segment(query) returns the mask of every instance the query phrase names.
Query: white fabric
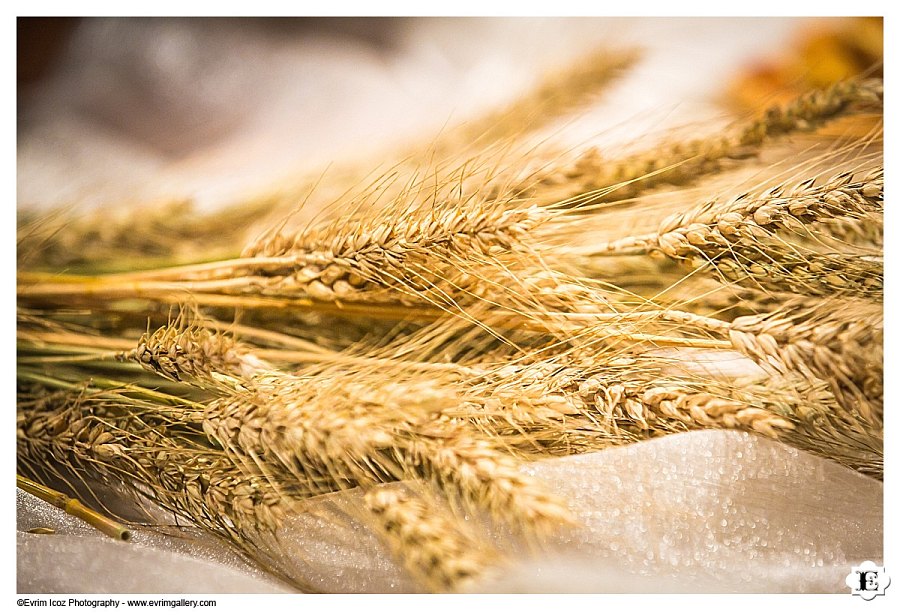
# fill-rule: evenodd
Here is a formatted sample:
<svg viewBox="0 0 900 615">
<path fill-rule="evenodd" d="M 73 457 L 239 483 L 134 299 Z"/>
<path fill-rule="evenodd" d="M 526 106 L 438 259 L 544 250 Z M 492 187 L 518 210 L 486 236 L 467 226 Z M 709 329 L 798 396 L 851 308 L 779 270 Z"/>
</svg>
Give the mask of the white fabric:
<svg viewBox="0 0 900 615">
<path fill-rule="evenodd" d="M 526 470 L 545 480 L 550 489 L 568 498 L 584 525 L 559 537 L 541 554 L 505 547 L 510 564 L 470 590 L 480 592 L 726 592 L 843 593 L 846 573 L 864 560 L 882 561 L 882 483 L 833 463 L 759 436 L 731 431 L 702 431 L 669 436 L 629 446 L 531 464 Z M 20 491 L 18 503 L 18 591 L 63 592 L 265 593 L 290 589 L 240 561 L 232 552 L 209 540 L 168 537 L 138 529 L 131 544 L 118 543 Z M 367 528 L 340 512 L 360 504 L 358 492 L 320 498 L 312 514 L 292 518 L 279 537 L 285 564 L 321 590 L 340 592 L 416 592 L 416 587 Z M 25 534 L 32 527 L 53 527 L 57 535 Z M 508 546 L 510 537 L 489 526 L 485 531 Z"/>
</svg>

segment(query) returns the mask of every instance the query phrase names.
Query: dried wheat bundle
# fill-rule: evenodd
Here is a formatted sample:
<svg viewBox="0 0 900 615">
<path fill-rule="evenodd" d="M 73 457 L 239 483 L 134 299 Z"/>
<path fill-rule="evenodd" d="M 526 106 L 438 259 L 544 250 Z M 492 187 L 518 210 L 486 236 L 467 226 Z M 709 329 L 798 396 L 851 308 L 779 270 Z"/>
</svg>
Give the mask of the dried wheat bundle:
<svg viewBox="0 0 900 615">
<path fill-rule="evenodd" d="M 482 530 L 496 526 L 535 549 L 579 522 L 572 506 L 521 467 L 529 460 L 573 455 L 696 429 L 742 429 L 784 442 L 874 477 L 883 475 L 883 169 L 879 125 L 864 135 L 818 134 L 817 128 L 850 115 L 882 113 L 884 85 L 877 79 L 850 79 L 807 94 L 720 133 L 663 145 L 611 161 L 590 150 L 571 166 L 562 159 L 549 163 L 532 139 L 637 62 L 636 51 L 597 54 L 582 66 L 548 80 L 504 111 L 456 128 L 381 175 L 330 187 L 334 202 L 315 217 L 293 222 L 272 200 L 258 199 L 221 214 L 219 225 L 180 206 L 156 210 L 143 227 L 88 218 L 74 225 L 27 220 L 20 226 L 17 331 L 18 366 L 17 433 L 19 472 L 85 490 L 90 476 L 120 485 L 139 502 L 155 504 L 223 540 L 298 589 L 316 589 L 306 574 L 291 566 L 278 532 L 311 501 L 359 491 L 362 504 L 351 514 L 369 527 L 422 590 L 463 591 L 482 575 L 501 574 L 507 553 Z M 755 169 L 753 191 L 724 172 L 776 145 L 787 148 L 792 166 Z M 781 139 L 801 131 L 826 144 L 826 152 L 802 150 Z M 270 218 L 280 220 L 243 242 L 246 228 Z M 83 266 L 79 274 L 58 272 L 67 265 Z M 128 245 L 128 228 L 145 240 Z M 721 367 L 725 357 L 738 365 L 733 373 Z"/>
</svg>

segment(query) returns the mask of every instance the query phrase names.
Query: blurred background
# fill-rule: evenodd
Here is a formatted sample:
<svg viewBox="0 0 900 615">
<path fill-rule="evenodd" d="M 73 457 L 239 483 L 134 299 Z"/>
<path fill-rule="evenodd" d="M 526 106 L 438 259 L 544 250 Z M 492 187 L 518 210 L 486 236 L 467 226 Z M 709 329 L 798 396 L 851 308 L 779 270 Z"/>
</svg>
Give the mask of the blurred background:
<svg viewBox="0 0 900 615">
<path fill-rule="evenodd" d="M 720 118 L 770 102 L 774 91 L 790 97 L 796 90 L 864 71 L 880 70 L 882 23 L 880 19 L 692 18 L 386 18 L 18 18 L 18 205 L 20 210 L 143 205 L 180 198 L 203 210 L 232 205 L 322 173 L 333 162 L 374 166 L 400 147 L 429 142 L 447 128 L 512 101 L 554 72 L 601 48 L 642 50 L 640 62 L 597 104 L 554 128 L 554 138 L 573 146 L 587 142 L 613 147 L 699 119 Z"/>
</svg>

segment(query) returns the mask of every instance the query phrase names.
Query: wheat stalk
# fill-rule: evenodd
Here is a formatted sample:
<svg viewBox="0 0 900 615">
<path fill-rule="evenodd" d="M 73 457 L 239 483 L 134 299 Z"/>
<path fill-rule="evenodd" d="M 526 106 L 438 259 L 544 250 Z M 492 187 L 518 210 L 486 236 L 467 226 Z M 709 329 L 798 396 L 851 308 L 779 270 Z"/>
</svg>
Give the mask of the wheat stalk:
<svg viewBox="0 0 900 615">
<path fill-rule="evenodd" d="M 881 424 L 883 340 L 883 319 L 880 306 L 835 304 L 831 302 L 811 307 L 787 308 L 774 313 L 736 318 L 729 327 L 729 336 L 736 349 L 753 358 L 761 365 L 778 374 L 801 373 L 811 375 L 827 381 L 844 408 L 858 412 L 865 420 L 877 425 Z"/>
<path fill-rule="evenodd" d="M 364 500 L 367 509 L 374 518 L 375 529 L 406 569 L 426 587 L 434 591 L 463 590 L 468 582 L 483 578 L 487 570 L 501 561 L 499 555 L 489 546 L 474 537 L 451 516 L 446 513 L 444 506 L 420 493 L 414 493 L 395 485 L 373 487 L 366 492 Z"/>
<path fill-rule="evenodd" d="M 579 359 L 574 355 L 531 363 L 509 364 L 498 370 L 485 368 L 482 382 L 475 383 L 461 406 L 443 412 L 449 421 L 468 421 L 489 437 L 495 438 L 529 458 L 582 453 L 676 432 L 713 428 L 743 429 L 787 442 L 878 477 L 881 473 L 881 424 L 842 407 L 825 381 L 793 372 L 761 382 L 745 378 L 734 381 L 691 378 L 666 374 L 667 361 L 640 355 L 607 359 L 605 367 L 596 367 L 597 359 Z"/>
<path fill-rule="evenodd" d="M 746 236 L 751 240 L 757 238 L 756 229 L 773 230 L 780 228 L 792 228 L 795 223 L 807 224 L 820 222 L 839 217 L 863 217 L 883 210 L 884 172 L 883 167 L 876 167 L 859 179 L 852 173 L 843 173 L 817 184 L 817 178 L 807 179 L 789 188 L 779 186 L 755 195 L 744 194 L 723 202 L 713 201 L 684 213 L 674 214 L 664 219 L 655 233 L 624 238 L 589 248 L 590 254 L 646 254 L 657 251 L 674 258 L 684 257 L 708 246 L 728 247 Z"/>
<path fill-rule="evenodd" d="M 850 255 L 838 253 L 816 253 L 773 235 L 772 230 L 821 221 L 840 216 L 863 216 L 881 210 L 883 201 L 883 167 L 868 173 L 864 179 L 855 181 L 852 174 L 841 174 L 818 186 L 813 179 L 805 181 L 786 191 L 781 186 L 751 198 L 746 194 L 723 203 L 713 202 L 684 214 L 676 214 L 663 221 L 656 233 L 625 238 L 590 248 L 591 254 L 660 254 L 686 263 L 693 268 L 712 268 L 724 279 L 771 290 L 820 295 L 840 294 L 862 296 L 879 296 L 883 287 L 883 265 L 879 254 Z"/>
<path fill-rule="evenodd" d="M 641 54 L 634 50 L 620 50 L 600 49 L 582 58 L 575 64 L 567 68 L 547 73 L 533 89 L 504 108 L 487 114 L 470 123 L 463 124 L 448 140 L 455 143 L 455 149 L 464 149 L 474 142 L 480 145 L 514 138 L 521 139 L 528 133 L 536 132 L 549 123 L 577 109 L 635 64 Z"/>
<path fill-rule="evenodd" d="M 306 378 L 266 372 L 244 383 L 245 389 L 214 401 L 202 411 L 203 429 L 242 464 L 256 458 L 264 465 L 273 464 L 296 477 L 308 489 L 328 492 L 344 488 L 410 478 L 432 481 L 444 491 L 456 491 L 463 500 L 517 526 L 542 532 L 573 520 L 562 502 L 547 494 L 539 482 L 520 473 L 517 463 L 461 427 L 450 429 L 435 423 L 435 412 L 452 402 L 453 392 L 436 388 L 434 379 L 390 385 L 356 381 L 333 371 Z"/>
<path fill-rule="evenodd" d="M 273 532 L 281 526 L 290 503 L 262 477 L 245 474 L 228 461 L 221 451 L 198 449 L 186 439 L 166 436 L 164 427 L 147 424 L 134 413 L 138 402 L 131 400 L 125 403 L 107 398 L 102 395 L 68 394 L 63 396 L 41 398 L 31 403 L 20 403 L 17 417 L 18 455 L 21 462 L 44 468 L 52 461 L 65 467 L 89 469 L 102 479 L 118 479 L 169 510 L 178 513 L 212 531 L 236 539 L 243 528 L 256 531 Z"/>
<path fill-rule="evenodd" d="M 767 141 L 800 130 L 810 130 L 826 122 L 872 105 L 881 105 L 883 101 L 883 83 L 879 80 L 850 80 L 837 83 L 825 89 L 804 94 L 786 105 L 770 107 L 758 118 L 736 128 L 726 134 L 663 145 L 619 160 L 607 161 L 594 149 L 589 150 L 569 166 L 551 170 L 533 181 L 538 188 L 531 191 L 543 202 L 563 201 L 582 206 L 601 200 L 634 198 L 649 189 L 666 184 L 678 186 L 694 182 L 697 178 L 719 171 L 723 161 L 743 159 L 753 155 Z"/>
</svg>

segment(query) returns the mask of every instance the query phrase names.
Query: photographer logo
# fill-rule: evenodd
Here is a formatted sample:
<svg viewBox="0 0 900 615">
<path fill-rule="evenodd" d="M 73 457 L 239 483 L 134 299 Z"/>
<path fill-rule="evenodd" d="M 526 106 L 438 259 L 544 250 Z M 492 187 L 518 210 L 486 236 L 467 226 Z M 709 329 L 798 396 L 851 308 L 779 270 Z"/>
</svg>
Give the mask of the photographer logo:
<svg viewBox="0 0 900 615">
<path fill-rule="evenodd" d="M 884 595 L 886 589 L 890 583 L 890 576 L 886 574 L 884 567 L 880 567 L 870 561 L 864 561 L 861 565 L 852 567 L 851 572 L 846 578 L 846 584 L 850 587 L 852 595 L 858 595 L 867 600 L 871 600 L 878 595 Z"/>
</svg>

